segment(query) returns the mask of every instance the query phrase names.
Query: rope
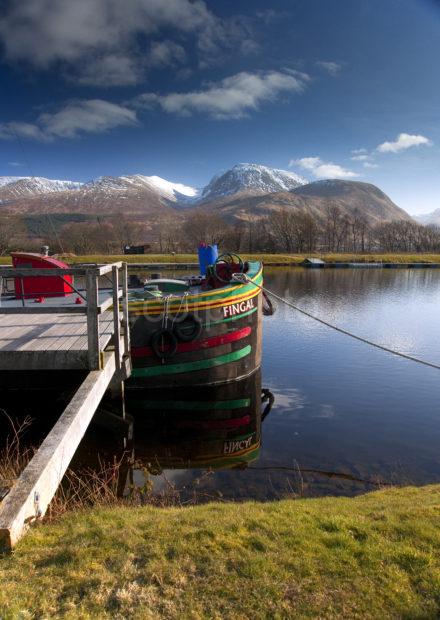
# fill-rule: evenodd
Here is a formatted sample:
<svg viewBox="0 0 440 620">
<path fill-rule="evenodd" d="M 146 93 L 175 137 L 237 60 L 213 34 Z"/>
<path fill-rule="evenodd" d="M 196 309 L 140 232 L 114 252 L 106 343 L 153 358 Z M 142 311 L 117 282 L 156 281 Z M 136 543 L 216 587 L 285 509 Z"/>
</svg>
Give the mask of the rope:
<svg viewBox="0 0 440 620">
<path fill-rule="evenodd" d="M 8 127 L 13 134 L 16 139 L 22 153 L 23 158 L 30 173 L 31 179 L 35 180 L 35 176 L 31 167 L 23 144 L 17 132 L 14 127 Z M 52 228 L 54 234 L 59 244 L 61 250 L 64 255 L 65 251 L 60 237 L 55 227 L 49 212 L 47 211 L 42 213 L 46 216 Z"/>
<path fill-rule="evenodd" d="M 357 335 L 342 328 L 336 326 L 314 315 L 299 307 L 273 292 L 266 288 L 253 282 L 246 274 L 239 274 L 237 273 L 232 276 L 236 281 L 244 283 L 250 283 L 278 300 L 291 308 L 325 326 L 358 341 L 388 353 L 435 369 L 440 370 L 440 365 L 420 359 L 415 357 L 389 348 L 383 345 L 379 344 Z"/>
<path fill-rule="evenodd" d="M 173 327 L 178 315 L 180 314 L 183 304 L 185 304 L 186 312 L 187 315 L 188 313 L 188 297 L 189 293 L 185 291 L 181 299 L 179 307 L 177 311 L 178 312 L 174 314 L 174 317 L 171 322 Z"/>
</svg>

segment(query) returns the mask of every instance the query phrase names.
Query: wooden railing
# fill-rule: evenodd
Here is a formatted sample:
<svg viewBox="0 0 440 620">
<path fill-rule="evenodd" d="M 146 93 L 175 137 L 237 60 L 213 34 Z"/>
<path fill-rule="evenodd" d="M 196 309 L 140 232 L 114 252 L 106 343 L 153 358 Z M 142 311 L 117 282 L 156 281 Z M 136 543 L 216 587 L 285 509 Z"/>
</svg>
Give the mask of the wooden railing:
<svg viewBox="0 0 440 620">
<path fill-rule="evenodd" d="M 85 314 L 87 318 L 88 356 L 88 365 L 90 370 L 96 370 L 101 368 L 100 331 L 99 323 L 101 315 L 113 306 L 113 341 L 115 352 L 117 372 L 121 372 L 125 368 L 124 359 L 129 359 L 130 349 L 129 322 L 128 317 L 128 285 L 127 264 L 122 262 L 108 264 L 83 267 L 55 268 L 24 268 L 0 267 L 0 314 L 59 314 L 66 313 Z M 24 291 L 23 278 L 42 277 L 53 277 L 57 277 L 82 299 L 84 303 L 58 304 L 53 303 L 56 297 L 52 297 L 50 305 L 35 304 L 27 305 L 26 300 L 34 299 L 40 294 L 36 293 L 29 294 Z M 21 283 L 21 294 L 17 297 L 21 300 L 22 306 L 2 305 L 3 279 L 18 279 Z M 100 303 L 99 297 L 101 276 L 106 276 L 112 286 L 106 288 L 109 292 L 108 297 Z M 76 276 L 85 278 L 85 296 L 84 289 L 79 290 L 75 285 L 68 282 L 64 276 Z"/>
</svg>

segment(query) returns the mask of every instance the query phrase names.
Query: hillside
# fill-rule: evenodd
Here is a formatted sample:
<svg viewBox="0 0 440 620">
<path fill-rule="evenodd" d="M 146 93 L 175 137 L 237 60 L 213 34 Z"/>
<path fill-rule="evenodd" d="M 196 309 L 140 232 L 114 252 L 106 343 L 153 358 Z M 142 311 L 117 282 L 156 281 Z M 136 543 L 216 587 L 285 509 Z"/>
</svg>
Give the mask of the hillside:
<svg viewBox="0 0 440 620">
<path fill-rule="evenodd" d="M 402 220 L 413 221 L 407 213 L 392 202 L 390 198 L 374 185 L 354 181 L 328 180 L 309 183 L 293 173 L 254 164 L 239 164 L 221 175 L 214 177 L 202 191 L 180 183 L 174 183 L 157 176 L 131 175 L 116 177 L 104 176 L 85 183 L 66 181 L 57 181 L 35 177 L 13 178 L 0 176 L 0 212 L 31 215 L 44 213 L 101 215 L 123 213 L 133 219 L 147 221 L 153 224 L 155 219 L 164 217 L 181 219 L 183 212 L 213 212 L 227 219 L 258 219 L 266 216 L 276 209 L 292 209 L 308 213 L 321 220 L 327 215 L 329 207 L 336 206 L 345 214 L 363 216 L 371 225 L 383 221 Z"/>
<path fill-rule="evenodd" d="M 315 182 L 297 187 L 288 192 L 280 192 L 258 196 L 254 196 L 243 192 L 230 197 L 224 197 L 203 204 L 200 208 L 208 208 L 214 210 L 221 217 L 245 219 L 252 217 L 261 218 L 275 210 L 284 209 L 292 209 L 309 213 L 319 219 L 325 218 L 329 207 L 336 206 L 344 213 L 348 215 L 358 214 L 364 217 L 371 225 L 383 221 L 402 220 L 413 221 L 407 213 L 392 202 L 390 198 L 374 185 L 351 181 L 328 180 Z"/>
</svg>

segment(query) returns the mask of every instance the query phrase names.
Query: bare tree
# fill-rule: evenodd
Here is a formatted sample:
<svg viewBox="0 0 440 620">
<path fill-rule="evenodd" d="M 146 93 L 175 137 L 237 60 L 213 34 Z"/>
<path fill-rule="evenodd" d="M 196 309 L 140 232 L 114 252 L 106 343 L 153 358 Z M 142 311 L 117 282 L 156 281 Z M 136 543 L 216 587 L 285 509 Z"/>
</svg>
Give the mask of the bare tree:
<svg viewBox="0 0 440 620">
<path fill-rule="evenodd" d="M 0 255 L 4 255 L 10 251 L 20 240 L 26 238 L 27 234 L 23 219 L 19 216 L 2 216 L 0 219 Z"/>
<path fill-rule="evenodd" d="M 198 212 L 187 217 L 182 227 L 183 236 L 186 241 L 188 249 L 194 249 L 202 242 L 213 244 L 225 245 L 225 242 L 229 239 L 230 229 L 229 225 L 222 219 L 215 214 Z"/>
</svg>

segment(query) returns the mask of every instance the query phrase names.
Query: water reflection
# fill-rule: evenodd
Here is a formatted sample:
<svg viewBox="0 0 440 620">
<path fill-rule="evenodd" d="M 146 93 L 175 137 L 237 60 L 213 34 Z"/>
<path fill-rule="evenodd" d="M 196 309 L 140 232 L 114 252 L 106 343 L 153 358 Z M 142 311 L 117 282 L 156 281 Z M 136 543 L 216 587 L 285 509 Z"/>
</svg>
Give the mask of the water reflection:
<svg viewBox="0 0 440 620">
<path fill-rule="evenodd" d="M 128 390 L 127 401 L 127 410 L 133 418 L 135 431 L 134 455 L 135 467 L 133 482 L 137 486 L 145 483 L 144 477 L 150 473 L 157 491 L 163 485 L 165 472 L 165 481 L 191 479 L 195 470 L 243 470 L 260 457 L 262 422 L 268 415 L 273 404 L 273 397 L 269 390 L 261 390 L 261 373 L 258 371 L 246 379 L 225 385 L 187 389 L 159 390 Z"/>
</svg>

